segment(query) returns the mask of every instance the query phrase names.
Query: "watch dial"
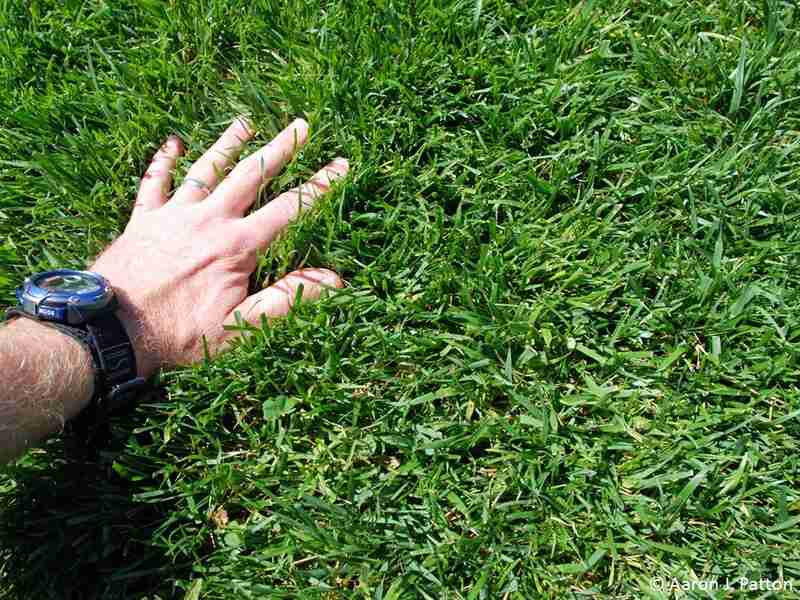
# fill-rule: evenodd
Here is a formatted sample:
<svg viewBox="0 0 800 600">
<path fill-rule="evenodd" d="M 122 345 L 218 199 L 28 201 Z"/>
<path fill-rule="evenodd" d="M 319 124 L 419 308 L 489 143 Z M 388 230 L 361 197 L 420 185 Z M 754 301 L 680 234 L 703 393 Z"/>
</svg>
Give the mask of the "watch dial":
<svg viewBox="0 0 800 600">
<path fill-rule="evenodd" d="M 46 276 L 36 282 L 36 285 L 46 290 L 55 292 L 82 293 L 87 293 L 99 291 L 101 287 L 95 279 L 81 273 L 63 273 L 61 274 L 54 274 Z"/>
</svg>

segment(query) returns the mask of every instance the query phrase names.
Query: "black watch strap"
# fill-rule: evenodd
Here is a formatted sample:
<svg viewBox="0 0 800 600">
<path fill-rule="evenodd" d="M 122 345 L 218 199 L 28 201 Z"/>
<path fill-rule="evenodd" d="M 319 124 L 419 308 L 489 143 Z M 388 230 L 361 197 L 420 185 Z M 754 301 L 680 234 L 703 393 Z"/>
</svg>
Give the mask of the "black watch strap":
<svg viewBox="0 0 800 600">
<path fill-rule="evenodd" d="M 135 353 L 129 338 L 122 324 L 115 314 L 110 312 L 94 319 L 85 325 L 92 346 L 95 350 L 97 355 L 96 359 L 99 365 L 104 381 L 104 391 L 110 410 L 114 410 L 116 403 L 124 400 L 129 393 L 142 387 L 144 379 L 137 376 L 137 369 Z"/>
</svg>

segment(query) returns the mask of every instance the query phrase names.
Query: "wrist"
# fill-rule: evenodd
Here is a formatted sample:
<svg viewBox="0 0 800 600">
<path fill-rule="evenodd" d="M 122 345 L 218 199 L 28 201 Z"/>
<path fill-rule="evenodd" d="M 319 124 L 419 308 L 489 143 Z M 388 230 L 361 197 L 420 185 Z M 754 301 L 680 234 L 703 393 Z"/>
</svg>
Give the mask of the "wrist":
<svg viewBox="0 0 800 600">
<path fill-rule="evenodd" d="M 23 317 L 15 317 L 5 325 L 10 336 L 22 338 L 16 347 L 21 349 L 33 347 L 46 350 L 38 351 L 23 350 L 20 367 L 28 377 L 34 377 L 42 373 L 46 373 L 49 380 L 62 382 L 60 387 L 68 392 L 64 397 L 61 415 L 63 422 L 74 417 L 86 407 L 93 396 L 95 388 L 95 373 L 91 354 L 88 348 L 67 334 L 40 321 Z"/>
<path fill-rule="evenodd" d="M 153 342 L 156 338 L 148 329 L 141 309 L 131 302 L 127 294 L 122 290 L 115 287 L 115 294 L 117 298 L 118 306 L 115 314 L 123 326 L 133 348 L 136 361 L 137 375 L 146 379 L 155 373 L 161 366 L 158 349 Z"/>
<path fill-rule="evenodd" d="M 145 304 L 146 300 L 138 289 L 125 288 L 126 276 L 132 265 L 127 255 L 134 254 L 126 248 L 127 240 L 124 232 L 118 239 L 101 254 L 91 266 L 91 271 L 99 273 L 109 281 L 114 291 L 118 307 L 115 314 L 123 326 L 133 348 L 136 361 L 137 375 L 146 379 L 153 375 L 164 363 L 162 350 L 157 333 L 150 322 L 153 315 Z"/>
</svg>

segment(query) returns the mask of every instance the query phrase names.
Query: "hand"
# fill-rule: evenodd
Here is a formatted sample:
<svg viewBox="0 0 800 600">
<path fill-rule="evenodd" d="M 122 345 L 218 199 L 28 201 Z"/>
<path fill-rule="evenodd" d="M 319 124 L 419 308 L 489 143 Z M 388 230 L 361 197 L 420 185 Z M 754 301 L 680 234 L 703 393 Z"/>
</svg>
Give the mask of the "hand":
<svg viewBox="0 0 800 600">
<path fill-rule="evenodd" d="M 302 299 L 316 299 L 325 287 L 341 287 L 342 283 L 336 273 L 323 269 L 301 269 L 259 292 L 247 297 L 249 277 L 257 265 L 257 251 L 264 250 L 298 213 L 328 191 L 332 182 L 348 173 L 348 161 L 339 157 L 313 176 L 307 183 L 283 194 L 245 217 L 264 183 L 277 174 L 307 138 L 308 123 L 298 118 L 267 145 L 240 162 L 225 176 L 253 131 L 246 121 L 238 118 L 190 169 L 182 185 L 168 198 L 173 169 L 184 148 L 179 137 L 170 137 L 155 156 L 141 182 L 132 217 L 123 234 L 97 259 L 91 269 L 109 278 L 121 302 L 118 313 L 133 342 L 140 375 L 147 377 L 161 366 L 190 364 L 203 358 L 203 337 L 211 354 L 218 352 L 235 333 L 223 328 L 236 323 L 235 313 L 253 324 L 259 324 L 262 314 L 271 317 L 286 315 L 302 283 Z"/>
</svg>

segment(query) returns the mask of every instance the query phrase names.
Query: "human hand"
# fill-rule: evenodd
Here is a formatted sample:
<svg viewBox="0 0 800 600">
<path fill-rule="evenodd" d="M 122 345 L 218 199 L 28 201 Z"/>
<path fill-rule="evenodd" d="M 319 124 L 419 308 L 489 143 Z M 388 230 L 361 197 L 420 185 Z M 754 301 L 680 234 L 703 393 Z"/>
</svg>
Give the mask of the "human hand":
<svg viewBox="0 0 800 600">
<path fill-rule="evenodd" d="M 302 283 L 302 299 L 316 299 L 326 287 L 342 287 L 341 279 L 330 270 L 309 268 L 292 272 L 271 286 L 248 297 L 248 280 L 257 265 L 257 251 L 264 250 L 292 219 L 330 189 L 330 184 L 348 172 L 348 162 L 340 157 L 315 174 L 306 184 L 282 194 L 246 217 L 263 184 L 277 174 L 307 138 L 308 123 L 297 119 L 268 144 L 243 160 L 224 176 L 254 132 L 244 120 L 238 118 L 190 169 L 182 185 L 168 198 L 173 169 L 184 148 L 179 137 L 170 137 L 155 156 L 141 183 L 131 219 L 122 235 L 98 257 L 91 269 L 108 278 L 120 299 L 119 315 L 134 344 L 139 374 L 146 377 L 162 366 L 190 364 L 204 357 L 203 338 L 211 355 L 217 353 L 236 333 L 223 327 L 236 324 L 236 311 L 246 321 L 258 325 L 262 314 L 270 318 L 286 315 Z"/>
</svg>

